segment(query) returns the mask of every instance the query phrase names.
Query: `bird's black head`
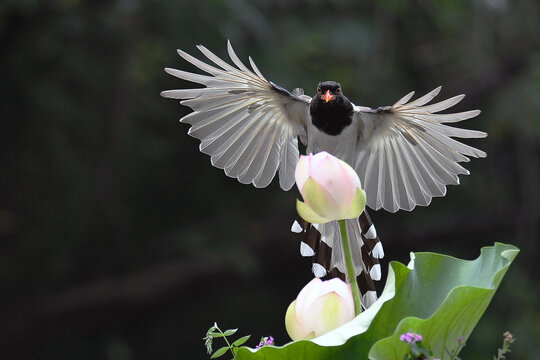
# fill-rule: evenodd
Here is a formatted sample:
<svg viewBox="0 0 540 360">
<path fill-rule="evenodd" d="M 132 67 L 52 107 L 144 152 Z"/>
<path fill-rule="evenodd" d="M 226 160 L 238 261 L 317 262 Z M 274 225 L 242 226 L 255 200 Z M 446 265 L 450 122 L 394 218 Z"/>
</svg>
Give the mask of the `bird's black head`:
<svg viewBox="0 0 540 360">
<path fill-rule="evenodd" d="M 319 130 L 329 135 L 338 135 L 342 132 L 344 128 L 351 124 L 352 121 L 353 107 L 352 103 L 343 95 L 340 84 L 334 81 L 325 81 L 318 84 L 317 89 L 317 93 L 312 99 L 310 106 L 311 121 Z"/>
</svg>

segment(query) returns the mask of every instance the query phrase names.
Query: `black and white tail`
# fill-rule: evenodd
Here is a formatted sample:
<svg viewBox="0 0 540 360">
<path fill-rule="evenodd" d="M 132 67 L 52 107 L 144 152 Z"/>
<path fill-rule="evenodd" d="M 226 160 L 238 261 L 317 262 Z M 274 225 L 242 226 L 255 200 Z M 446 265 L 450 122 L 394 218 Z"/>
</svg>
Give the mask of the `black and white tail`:
<svg viewBox="0 0 540 360">
<path fill-rule="evenodd" d="M 291 229 L 292 232 L 299 235 L 301 256 L 313 258 L 312 271 L 316 277 L 338 277 L 345 279 L 346 268 L 339 224 L 335 221 L 324 224 L 311 224 L 299 217 L 294 222 Z M 377 298 L 374 282 L 381 279 L 381 266 L 378 260 L 384 257 L 384 251 L 374 226 L 368 214 L 365 210 L 358 218 L 346 220 L 347 231 L 355 265 L 355 273 L 362 297 L 362 304 L 364 308 L 369 307 Z"/>
</svg>

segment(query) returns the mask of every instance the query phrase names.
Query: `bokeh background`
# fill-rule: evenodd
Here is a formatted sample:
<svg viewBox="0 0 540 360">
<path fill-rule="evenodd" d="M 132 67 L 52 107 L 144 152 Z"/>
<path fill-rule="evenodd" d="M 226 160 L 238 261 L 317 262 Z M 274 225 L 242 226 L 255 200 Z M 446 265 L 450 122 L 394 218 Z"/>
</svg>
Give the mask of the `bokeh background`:
<svg viewBox="0 0 540 360">
<path fill-rule="evenodd" d="M 318 80 L 340 80 L 346 93 L 355 103 L 370 106 L 390 105 L 412 89 L 421 94 L 443 84 L 443 98 L 466 92 L 467 97 L 455 110 L 482 109 L 482 115 L 462 125 L 489 132 L 489 138 L 467 142 L 488 151 L 488 157 L 465 165 L 473 175 L 462 177 L 462 185 L 449 187 L 447 197 L 434 199 L 430 207 L 395 213 L 371 212 L 385 247 L 384 274 L 391 259 L 407 263 L 409 251 L 437 251 L 468 259 L 477 258 L 480 248 L 498 241 L 517 245 L 522 250 L 461 356 L 465 359 L 491 359 L 507 329 L 517 337 L 510 359 L 537 359 L 540 334 L 538 251 L 540 184 L 540 4 L 537 0 L 337 1 L 332 0 L 184 1 L 132 0 L 102 1 L 62 0 L 5 0 L 0 3 L 0 353 L 1 359 L 207 359 L 201 338 L 215 320 L 224 328 L 239 327 L 239 333 L 254 335 L 248 345 L 255 346 L 261 336 L 273 335 L 279 345 L 287 342 L 283 318 L 287 306 L 311 277 L 309 261 L 302 258 L 288 231 L 295 214 L 296 189 L 283 193 L 275 181 L 268 189 L 257 189 L 237 182 L 211 166 L 208 157 L 198 152 L 198 142 L 186 134 L 188 126 L 177 122 L 189 109 L 159 96 L 161 90 L 192 86 L 163 73 L 164 66 L 194 70 L 176 55 L 177 47 L 197 55 L 196 44 L 204 44 L 221 56 L 226 56 L 226 39 L 230 39 L 242 60 L 251 55 L 267 78 L 287 88 L 302 87 L 312 95 Z"/>
</svg>

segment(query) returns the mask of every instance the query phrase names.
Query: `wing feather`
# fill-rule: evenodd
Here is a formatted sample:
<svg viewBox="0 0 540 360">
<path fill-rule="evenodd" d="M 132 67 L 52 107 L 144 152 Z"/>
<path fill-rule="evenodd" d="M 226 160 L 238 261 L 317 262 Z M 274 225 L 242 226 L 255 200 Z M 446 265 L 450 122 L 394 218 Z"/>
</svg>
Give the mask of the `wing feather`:
<svg viewBox="0 0 540 360">
<path fill-rule="evenodd" d="M 247 68 L 240 60 L 234 51 L 231 45 L 230 41 L 228 41 L 227 44 L 227 48 L 229 56 L 234 63 L 239 69 L 250 77 L 254 75 L 252 71 Z"/>
<path fill-rule="evenodd" d="M 455 105 L 461 101 L 465 96 L 466 95 L 459 95 L 431 105 L 423 106 L 423 111 L 430 113 L 434 113 L 445 110 Z"/>
<path fill-rule="evenodd" d="M 409 108 L 420 107 L 428 103 L 429 102 L 439 94 L 442 88 L 443 87 L 439 86 L 425 95 L 409 103 L 404 105 L 403 108 Z"/>
<path fill-rule="evenodd" d="M 421 190 L 417 182 L 410 181 L 409 179 L 413 176 L 411 170 L 406 165 L 404 157 L 405 155 L 400 152 L 394 138 L 390 140 L 393 154 L 393 164 L 400 179 L 402 186 L 399 191 L 399 208 L 408 209 L 412 208 L 416 202 L 416 197 L 420 198 L 422 194 Z"/>
<path fill-rule="evenodd" d="M 378 156 L 378 148 L 374 145 L 370 150 L 364 175 L 363 183 L 365 188 L 366 194 L 378 194 L 377 189 L 377 182 L 378 166 L 379 162 L 375 160 Z"/>
<path fill-rule="evenodd" d="M 421 205 L 427 205 L 430 203 L 429 190 L 428 186 L 424 180 L 421 172 L 419 168 L 417 167 L 414 154 L 412 154 L 409 148 L 408 143 L 400 141 L 394 141 L 399 149 L 400 153 L 405 161 L 403 168 L 408 170 L 410 174 L 409 179 L 414 196 L 415 203 L 409 208 L 402 208 L 408 210 L 412 210 L 416 204 Z"/>
<path fill-rule="evenodd" d="M 379 176 L 378 181 L 378 203 L 383 204 L 385 200 L 385 195 L 388 194 L 387 190 L 387 186 L 390 182 L 387 176 L 387 170 L 385 152 L 385 147 L 383 142 L 379 142 L 378 161 Z M 388 197 L 389 200 L 391 200 L 391 193 Z"/>
<path fill-rule="evenodd" d="M 220 76 L 229 78 L 234 80 L 234 76 L 229 75 L 225 70 L 219 69 L 208 64 L 179 49 L 178 48 L 177 52 L 183 59 L 189 62 L 200 69 L 214 76 Z"/>
<path fill-rule="evenodd" d="M 247 116 L 241 109 L 237 107 L 226 113 L 224 113 L 222 109 L 218 109 L 211 112 L 212 114 L 209 118 L 199 122 L 192 126 L 188 131 L 188 135 L 201 139 L 206 144 L 210 144 L 215 139 L 221 136 L 228 130 L 237 124 L 245 120 Z M 201 149 L 205 148 L 207 146 L 201 146 Z M 212 152 L 205 152 L 212 155 Z"/>
<path fill-rule="evenodd" d="M 197 45 L 197 48 L 210 60 L 232 75 L 239 76 L 237 77 L 242 78 L 244 77 L 237 69 L 221 59 L 205 47 L 202 45 Z"/>
<path fill-rule="evenodd" d="M 415 92 L 413 91 L 412 91 L 406 95 L 395 103 L 393 106 L 394 107 L 396 107 L 404 104 L 411 99 Z"/>
<path fill-rule="evenodd" d="M 227 163 L 225 171 L 228 176 L 239 178 L 246 171 L 250 164 L 249 159 L 254 155 L 250 152 L 254 151 L 256 144 L 261 133 L 268 124 L 265 120 L 269 116 L 266 114 L 260 114 L 262 116 L 252 119 L 249 126 L 245 128 L 236 136 L 236 141 L 240 143 L 235 153 Z"/>
<path fill-rule="evenodd" d="M 289 135 L 286 135 L 281 138 L 283 141 L 283 145 L 281 148 L 281 155 L 280 153 L 281 165 L 279 171 L 279 175 L 280 187 L 285 190 L 289 190 L 294 185 L 295 181 L 295 176 L 294 176 L 296 164 L 298 160 L 299 156 L 298 141 L 297 137 L 293 137 Z M 291 132 L 290 128 L 285 130 Z"/>
<path fill-rule="evenodd" d="M 304 95 L 300 96 L 294 95 L 266 80 L 251 58 L 249 58 L 250 69 L 242 62 L 228 41 L 226 50 L 233 64 L 226 62 L 202 45 L 196 46 L 213 65 L 192 56 L 182 50 L 178 50 L 179 56 L 207 74 L 200 74 L 170 68 L 164 69 L 167 73 L 184 80 L 203 85 L 205 87 L 162 91 L 161 95 L 168 98 L 179 99 L 181 104 L 191 107 L 194 111 L 181 119 L 181 122 L 191 124 L 188 134 L 201 140 L 200 151 L 211 156 L 211 163 L 215 166 L 223 169 L 227 175 L 236 178 L 243 183 L 251 183 L 257 187 L 266 187 L 279 171 L 280 186 L 287 191 L 294 185 L 294 171 L 299 155 L 297 137 L 305 135 L 309 112 L 310 98 Z"/>
<path fill-rule="evenodd" d="M 458 113 L 448 114 L 437 114 L 437 119 L 431 119 L 434 117 L 430 114 L 426 115 L 418 114 L 411 115 L 412 117 L 421 121 L 426 121 L 435 120 L 441 123 L 452 123 L 457 122 L 475 117 L 480 114 L 480 110 L 474 110 L 468 111 Z"/>
<path fill-rule="evenodd" d="M 399 208 L 399 204 L 400 198 L 399 189 L 401 181 L 396 172 L 398 167 L 395 167 L 393 156 L 391 150 L 391 142 L 387 142 L 384 146 L 386 157 L 386 165 L 388 170 L 389 184 L 389 196 L 386 197 L 387 201 L 387 207 L 391 207 L 393 210 L 391 211 L 397 211 Z"/>
<path fill-rule="evenodd" d="M 228 175 L 232 174 L 235 177 L 242 183 L 246 183 L 244 174 L 246 173 L 251 165 L 261 140 L 261 136 L 265 133 L 266 129 L 270 124 L 267 122 L 268 114 L 264 114 L 260 120 L 256 122 L 254 121 L 255 128 L 246 135 L 246 141 L 240 151 L 241 152 L 235 164 L 230 169 Z"/>
<path fill-rule="evenodd" d="M 257 121 L 261 118 L 259 117 L 247 118 L 246 114 L 240 113 L 238 116 L 225 123 L 223 127 L 215 131 L 216 136 L 211 135 L 201 141 L 201 152 L 211 155 L 212 163 L 215 166 L 222 168 L 231 162 L 234 153 L 240 149 L 244 143 L 250 140 L 250 136 L 256 129 Z M 222 159 L 223 164 L 216 160 L 218 159 Z"/>
<path fill-rule="evenodd" d="M 257 178 L 259 174 L 263 169 L 265 165 L 265 153 L 272 139 L 271 135 L 275 127 L 275 122 L 269 122 L 261 132 L 258 137 L 257 141 L 252 141 L 253 146 L 254 150 L 249 152 L 250 156 L 248 156 L 249 160 L 246 164 L 248 164 L 244 173 L 240 175 L 239 180 L 243 183 L 250 183 Z M 259 183 L 255 186 L 259 187 Z"/>
<path fill-rule="evenodd" d="M 265 187 L 269 185 L 278 169 L 280 162 L 280 147 L 271 146 L 276 142 L 283 136 L 284 129 L 281 128 L 276 125 L 271 135 L 271 140 L 265 151 L 263 161 L 267 163 L 260 171 L 255 181 L 260 187 Z"/>
<path fill-rule="evenodd" d="M 446 185 L 459 184 L 459 175 L 470 173 L 458 163 L 470 161 L 468 157 L 485 157 L 486 153 L 456 140 L 453 138 L 482 138 L 487 136 L 486 132 L 452 127 L 444 124 L 451 123 L 473 118 L 481 112 L 477 110 L 446 114 L 437 114 L 455 105 L 463 99 L 465 95 L 460 95 L 432 104 L 428 104 L 441 91 L 440 86 L 425 95 L 408 103 L 412 96 L 411 92 L 390 107 L 382 107 L 376 110 L 363 107 L 355 106 L 355 119 L 361 122 L 357 157 L 355 168 L 364 182 L 368 205 L 376 210 L 382 208 L 394 212 L 400 209 L 411 210 L 417 205 L 428 205 L 433 197 L 446 195 Z"/>
<path fill-rule="evenodd" d="M 250 64 L 253 69 L 257 75 L 257 76 L 266 81 L 267 81 L 258 68 L 255 63 L 252 59 L 251 57 L 248 57 Z"/>
<path fill-rule="evenodd" d="M 405 143 L 409 151 L 410 157 L 414 160 L 416 167 L 419 171 L 421 175 L 421 178 L 425 181 L 426 189 L 427 194 L 434 194 L 434 196 L 441 196 L 445 195 L 446 190 L 440 177 L 434 170 L 428 159 L 427 160 L 422 151 L 416 146 L 409 143 Z"/>
</svg>

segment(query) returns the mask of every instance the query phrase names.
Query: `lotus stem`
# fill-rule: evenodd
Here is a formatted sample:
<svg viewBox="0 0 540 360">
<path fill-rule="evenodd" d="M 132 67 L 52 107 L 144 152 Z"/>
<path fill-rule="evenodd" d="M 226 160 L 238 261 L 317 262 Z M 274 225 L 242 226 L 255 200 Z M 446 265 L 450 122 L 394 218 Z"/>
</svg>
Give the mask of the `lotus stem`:
<svg viewBox="0 0 540 360">
<path fill-rule="evenodd" d="M 347 232 L 346 224 L 345 220 L 339 220 L 340 229 L 344 252 L 346 265 L 346 281 L 351 287 L 355 309 L 355 315 L 357 316 L 362 312 L 361 297 L 355 273 L 354 264 L 350 245 Z"/>
</svg>

